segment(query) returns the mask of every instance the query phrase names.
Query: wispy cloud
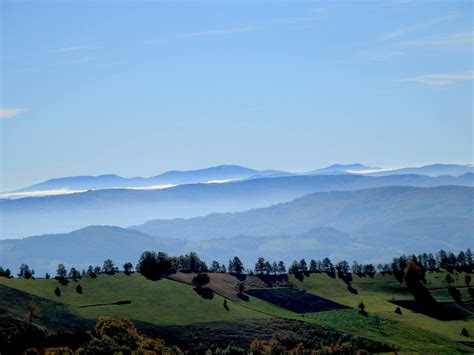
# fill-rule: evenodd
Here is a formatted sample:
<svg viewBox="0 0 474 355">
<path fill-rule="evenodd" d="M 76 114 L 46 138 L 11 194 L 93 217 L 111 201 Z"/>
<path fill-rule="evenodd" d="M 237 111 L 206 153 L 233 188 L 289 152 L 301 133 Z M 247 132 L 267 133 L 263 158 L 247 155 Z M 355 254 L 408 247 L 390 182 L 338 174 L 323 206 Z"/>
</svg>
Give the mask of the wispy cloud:
<svg viewBox="0 0 474 355">
<path fill-rule="evenodd" d="M 423 38 L 419 39 L 403 41 L 396 43 L 396 45 L 405 46 L 449 46 L 466 45 L 470 47 L 472 46 L 474 37 L 472 32 L 459 32 L 461 33 L 456 33 L 444 35 L 436 37 Z"/>
<path fill-rule="evenodd" d="M 230 28 L 214 30 L 205 31 L 197 32 L 193 32 L 182 35 L 184 37 L 197 37 L 216 36 L 220 36 L 233 34 L 252 31 L 255 28 L 248 26 L 250 27 L 244 27 Z"/>
<path fill-rule="evenodd" d="M 405 82 L 415 82 L 426 85 L 435 86 L 440 86 L 453 84 L 460 81 L 465 81 L 474 80 L 474 70 L 463 71 L 465 72 L 444 73 L 440 73 L 423 75 L 405 78 L 398 81 Z"/>
<path fill-rule="evenodd" d="M 16 116 L 26 112 L 30 110 L 23 108 L 0 108 L 0 119 L 2 120 L 12 118 Z"/>
<path fill-rule="evenodd" d="M 434 18 L 427 21 L 412 25 L 408 26 L 402 27 L 386 34 L 382 35 L 381 39 L 385 41 L 394 39 L 408 34 L 425 30 L 439 24 L 450 21 L 460 16 L 456 14 L 451 14 L 453 15 L 448 15 L 441 17 Z"/>
<path fill-rule="evenodd" d="M 72 46 L 59 48 L 54 51 L 61 52 L 75 52 L 85 50 L 93 49 L 96 47 L 85 45 L 81 46 Z"/>
</svg>

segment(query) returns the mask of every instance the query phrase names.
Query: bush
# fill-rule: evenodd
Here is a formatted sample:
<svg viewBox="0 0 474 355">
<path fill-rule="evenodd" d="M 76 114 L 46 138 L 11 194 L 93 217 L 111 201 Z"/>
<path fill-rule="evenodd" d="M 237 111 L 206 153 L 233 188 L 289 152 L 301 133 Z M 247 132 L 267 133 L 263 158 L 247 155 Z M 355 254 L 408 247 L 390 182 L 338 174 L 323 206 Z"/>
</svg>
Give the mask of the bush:
<svg viewBox="0 0 474 355">
<path fill-rule="evenodd" d="M 400 314 L 398 315 L 402 315 L 402 311 L 401 311 L 400 307 L 397 307 L 395 311 L 395 313 Z"/>
<path fill-rule="evenodd" d="M 82 286 L 81 285 L 77 285 L 76 287 L 76 291 L 78 294 L 82 294 L 83 292 Z"/>
<path fill-rule="evenodd" d="M 463 328 L 461 332 L 461 335 L 465 337 L 469 337 L 469 333 L 466 328 Z"/>
<path fill-rule="evenodd" d="M 210 281 L 210 279 L 208 275 L 204 273 L 202 273 L 193 277 L 192 282 L 196 287 L 200 288 L 209 283 Z"/>
<path fill-rule="evenodd" d="M 60 287 L 56 287 L 54 291 L 55 295 L 58 297 L 62 296 L 61 295 L 61 292 L 59 288 Z"/>
</svg>

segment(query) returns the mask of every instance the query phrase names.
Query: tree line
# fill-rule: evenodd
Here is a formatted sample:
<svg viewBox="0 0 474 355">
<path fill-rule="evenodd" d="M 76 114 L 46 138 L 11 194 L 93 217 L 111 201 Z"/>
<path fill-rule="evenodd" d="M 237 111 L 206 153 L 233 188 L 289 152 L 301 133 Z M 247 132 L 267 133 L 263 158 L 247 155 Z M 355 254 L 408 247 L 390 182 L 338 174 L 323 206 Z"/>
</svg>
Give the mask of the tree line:
<svg viewBox="0 0 474 355">
<path fill-rule="evenodd" d="M 400 278 L 409 262 L 413 262 L 423 271 L 433 271 L 441 269 L 471 272 L 474 268 L 474 260 L 472 252 L 470 248 L 465 251 L 460 251 L 457 255 L 449 251 L 441 250 L 437 254 L 425 253 L 417 255 L 404 255 L 393 258 L 392 263 L 378 264 L 361 264 L 354 260 L 351 265 L 346 259 L 334 263 L 327 257 L 319 260 L 311 259 L 308 263 L 304 258 L 298 261 L 293 261 L 287 270 L 284 261 L 269 261 L 260 256 L 252 269 L 246 269 L 242 261 L 236 256 L 228 261 L 227 266 L 214 260 L 209 267 L 195 252 L 179 256 L 171 256 L 163 252 L 146 251 L 142 253 L 135 268 L 131 262 L 126 262 L 122 267 L 123 273 L 130 274 L 135 271 L 148 278 L 155 279 L 164 275 L 178 272 L 193 273 L 202 273 L 206 272 L 217 273 L 271 275 L 278 275 L 289 274 L 298 275 L 308 273 L 325 273 L 333 277 L 346 278 L 353 274 L 373 276 L 376 272 L 385 273 L 393 273 L 396 278 Z M 102 265 L 95 266 L 91 265 L 81 271 L 72 266 L 68 271 L 64 264 L 59 264 L 57 268 L 55 278 L 60 280 L 72 279 L 76 280 L 86 276 L 95 277 L 102 273 L 112 275 L 120 270 L 111 259 L 106 259 Z M 21 264 L 17 277 L 28 279 L 34 278 L 35 271 L 26 264 Z M 11 271 L 0 266 L 0 277 L 12 277 Z M 46 273 L 45 278 L 50 279 L 50 274 Z"/>
</svg>

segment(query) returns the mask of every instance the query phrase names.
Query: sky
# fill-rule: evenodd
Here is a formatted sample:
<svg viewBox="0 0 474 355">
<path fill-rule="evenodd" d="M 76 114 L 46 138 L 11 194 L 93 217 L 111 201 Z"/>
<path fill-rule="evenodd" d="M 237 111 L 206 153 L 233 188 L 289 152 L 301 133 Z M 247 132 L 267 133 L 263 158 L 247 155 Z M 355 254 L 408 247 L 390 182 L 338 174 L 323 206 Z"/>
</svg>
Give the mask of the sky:
<svg viewBox="0 0 474 355">
<path fill-rule="evenodd" d="M 258 169 L 309 170 L 335 163 L 360 163 L 382 167 L 412 166 L 438 162 L 473 163 L 473 6 L 471 1 L 422 2 L 406 0 L 378 2 L 228 1 L 41 1 L 1 0 L 0 106 L 0 190 L 9 191 L 54 177 L 114 173 L 124 176 L 152 176 L 171 169 L 185 170 L 224 164 L 238 164 Z"/>
</svg>

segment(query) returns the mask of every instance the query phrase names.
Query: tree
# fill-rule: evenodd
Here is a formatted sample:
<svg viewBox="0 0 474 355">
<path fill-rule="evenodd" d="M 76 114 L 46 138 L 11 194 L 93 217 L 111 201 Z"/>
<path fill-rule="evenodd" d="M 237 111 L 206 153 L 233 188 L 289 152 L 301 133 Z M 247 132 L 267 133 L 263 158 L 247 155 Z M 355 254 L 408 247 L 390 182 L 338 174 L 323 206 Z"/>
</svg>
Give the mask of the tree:
<svg viewBox="0 0 474 355">
<path fill-rule="evenodd" d="M 58 265 L 57 270 L 57 278 L 62 279 L 66 279 L 67 275 L 67 270 L 64 264 L 63 265 L 62 263 Z"/>
<path fill-rule="evenodd" d="M 464 278 L 464 281 L 466 285 L 469 289 L 470 286 L 471 280 L 471 275 L 467 274 L 466 274 Z"/>
<path fill-rule="evenodd" d="M 361 314 L 366 314 L 365 309 L 365 304 L 362 302 L 360 302 L 358 306 L 359 310 Z"/>
<path fill-rule="evenodd" d="M 306 259 L 301 259 L 299 263 L 299 271 L 302 272 L 307 272 L 308 270 L 307 264 L 305 260 Z"/>
<path fill-rule="evenodd" d="M 124 273 L 127 275 L 130 275 L 132 272 L 133 268 L 133 264 L 130 262 L 126 262 L 123 266 Z"/>
<path fill-rule="evenodd" d="M 318 271 L 317 265 L 317 261 L 313 259 L 312 260 L 311 258 L 310 263 L 309 271 L 313 273 Z"/>
<path fill-rule="evenodd" d="M 235 289 L 237 292 L 239 296 L 241 296 L 243 291 L 244 291 L 245 287 L 245 286 L 244 282 L 238 282 L 235 287 Z"/>
<path fill-rule="evenodd" d="M 451 275 L 452 274 L 447 274 L 445 278 L 445 279 L 449 286 L 450 285 L 452 285 L 450 284 L 454 282 L 454 281 Z"/>
<path fill-rule="evenodd" d="M 278 271 L 278 263 L 277 265 L 276 261 L 273 261 L 271 268 L 271 272 L 276 275 Z"/>
<path fill-rule="evenodd" d="M 45 275 L 45 279 L 50 279 L 50 274 L 46 272 Z"/>
<path fill-rule="evenodd" d="M 114 274 L 116 270 L 115 266 L 112 260 L 110 259 L 106 259 L 103 264 L 102 271 L 107 274 L 110 275 Z"/>
<path fill-rule="evenodd" d="M 34 274 L 35 273 L 33 269 L 29 269 L 31 268 L 26 264 L 22 264 L 20 267 L 20 272 L 19 270 L 18 276 L 25 279 L 31 279 Z"/>
<path fill-rule="evenodd" d="M 209 269 L 210 272 L 220 272 L 220 270 L 221 266 L 220 266 L 219 262 L 218 262 L 214 260 L 211 264 L 211 265 Z"/>
<path fill-rule="evenodd" d="M 210 279 L 207 273 L 201 273 L 193 277 L 192 282 L 197 288 L 200 288 L 204 286 L 210 282 Z"/>
<path fill-rule="evenodd" d="M 262 274 L 264 272 L 265 266 L 265 259 L 263 257 L 259 257 L 255 265 L 255 273 L 260 274 Z"/>
<path fill-rule="evenodd" d="M 286 268 L 284 262 L 280 260 L 278 263 L 278 270 L 277 270 L 279 274 L 282 274 L 286 273 Z"/>
<path fill-rule="evenodd" d="M 244 266 L 240 259 L 236 256 L 231 260 L 230 259 L 229 264 L 228 271 L 229 273 L 242 274 L 244 270 Z"/>
<path fill-rule="evenodd" d="M 11 274 L 10 270 L 8 268 L 6 269 L 2 269 L 4 268 L 0 266 L 0 277 L 3 277 L 10 278 Z"/>
<path fill-rule="evenodd" d="M 80 272 L 76 269 L 77 268 L 72 267 L 69 272 L 69 278 L 74 279 L 72 280 L 76 280 L 80 278 L 81 278 Z"/>
<path fill-rule="evenodd" d="M 344 274 L 348 273 L 350 269 L 349 266 L 348 262 L 344 260 L 343 260 L 339 262 L 338 262 L 335 267 L 338 273 L 340 274 Z"/>
<path fill-rule="evenodd" d="M 299 268 L 300 270 L 299 263 L 297 261 L 293 261 L 291 265 L 288 270 L 289 274 L 291 274 L 295 275 L 299 273 Z"/>
</svg>

